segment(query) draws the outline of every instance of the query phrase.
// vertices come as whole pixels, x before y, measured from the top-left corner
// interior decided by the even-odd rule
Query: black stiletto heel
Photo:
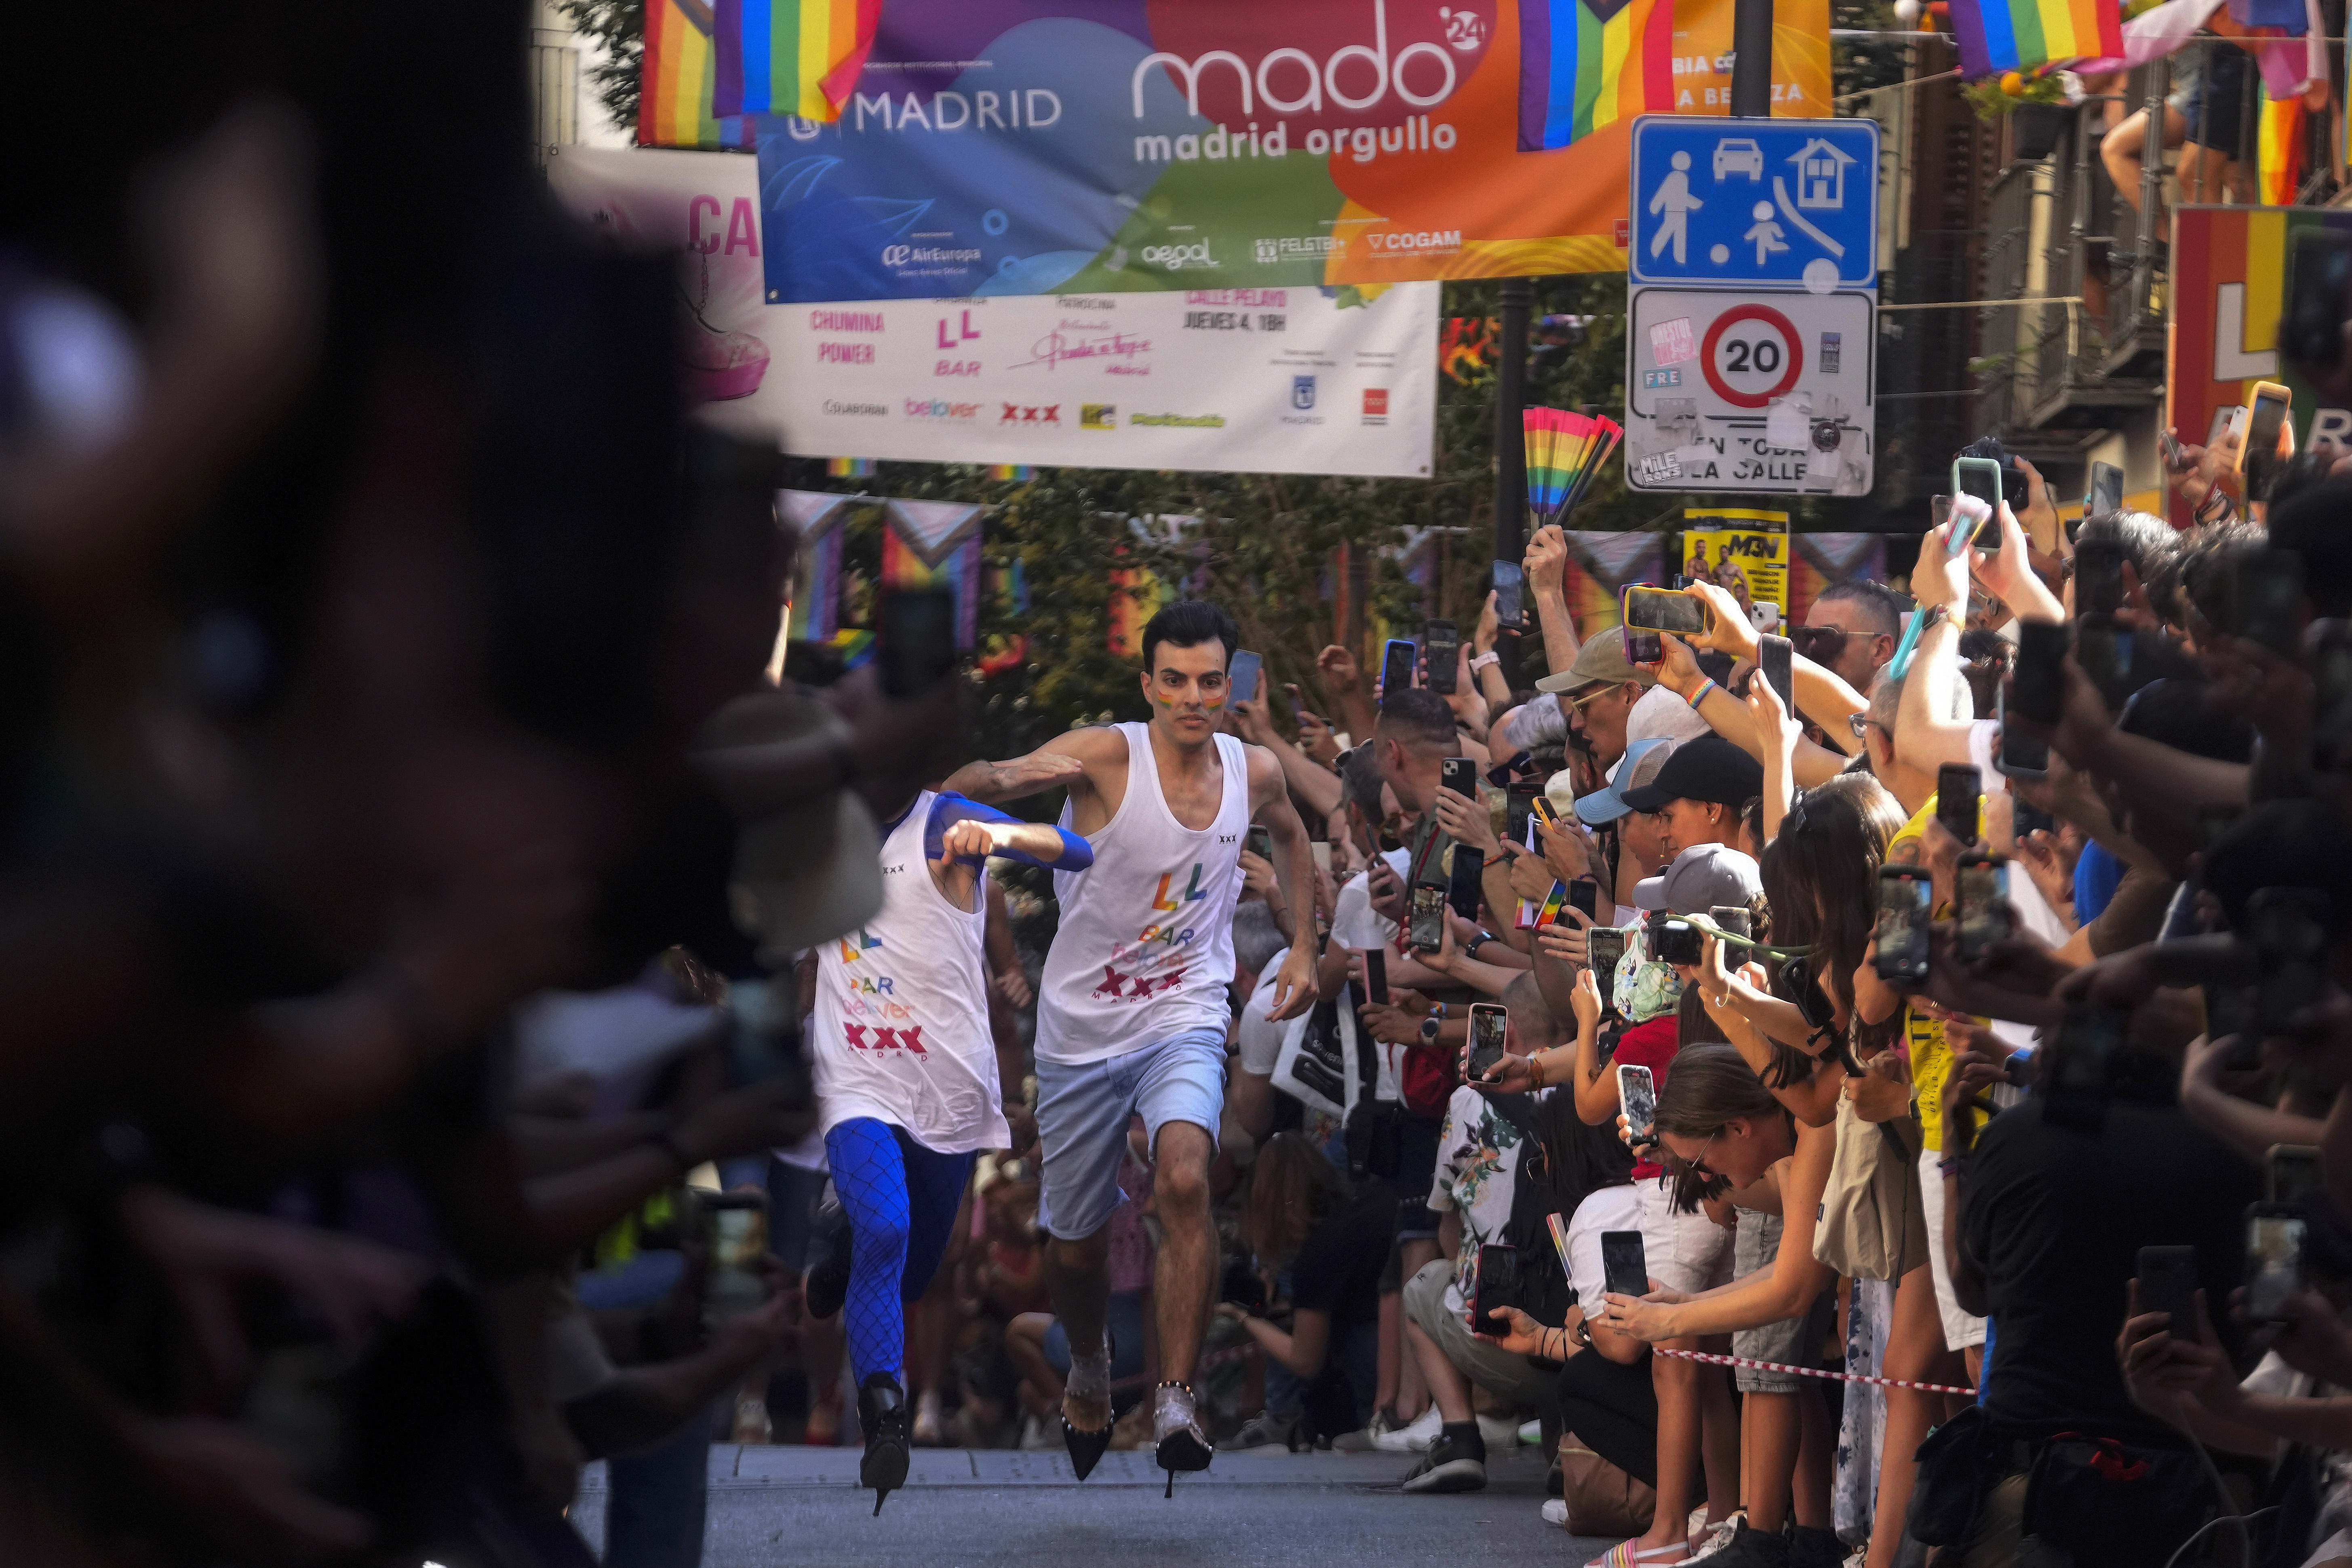
[[[858,1402],[860,1423],[865,1434],[865,1451],[860,1468],[860,1483],[877,1491],[874,1516],[877,1517],[889,1492],[904,1487],[909,1468],[908,1421],[904,1394],[897,1381],[886,1373],[874,1373],[859,1386]]]
[[[1173,1402],[1161,1399],[1162,1391],[1176,1390],[1182,1395],[1181,1421],[1160,1436],[1156,1447],[1156,1463],[1169,1475],[1164,1498],[1172,1499],[1173,1479],[1178,1472],[1198,1472],[1209,1468],[1214,1451],[1201,1430],[1192,1405],[1194,1392],[1191,1384],[1171,1380],[1160,1383],[1155,1390],[1155,1430],[1161,1426]]]

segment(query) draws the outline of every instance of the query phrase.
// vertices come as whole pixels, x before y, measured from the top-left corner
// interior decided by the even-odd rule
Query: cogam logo
[[[1082,404],[1079,423],[1081,429],[1100,430],[1114,430],[1117,426],[1116,405],[1104,404]]]

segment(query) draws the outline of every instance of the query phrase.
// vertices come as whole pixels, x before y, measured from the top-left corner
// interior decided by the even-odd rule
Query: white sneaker
[[[1565,1529],[1568,1527],[1568,1512],[1566,1501],[1561,1499],[1549,1499],[1542,1504],[1541,1516],[1545,1523]]]
[[[1706,1524],[1703,1507],[1696,1511],[1689,1537],[1694,1543],[1689,1556],[1683,1560],[1685,1563],[1695,1563],[1726,1551],[1737,1536],[1745,1516],[1742,1509],[1711,1526]]]
[[[1423,1452],[1442,1435],[1443,1418],[1433,1403],[1422,1415],[1403,1427],[1380,1434],[1373,1439],[1375,1447],[1381,1451],[1405,1453]]]
[[[1517,1442],[1523,1446],[1540,1446],[1542,1439],[1541,1421],[1539,1417],[1524,1422],[1517,1429]]]
[[[1503,1416],[1481,1414],[1476,1418],[1484,1441],[1490,1449],[1499,1449],[1507,1453],[1516,1448],[1520,1440],[1520,1424]]]

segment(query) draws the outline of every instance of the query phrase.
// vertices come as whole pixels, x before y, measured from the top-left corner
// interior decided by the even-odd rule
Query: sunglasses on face
[[[1817,664],[1827,665],[1834,663],[1843,654],[1850,634],[1834,627],[1797,626],[1789,629],[1788,635],[1797,653]]]

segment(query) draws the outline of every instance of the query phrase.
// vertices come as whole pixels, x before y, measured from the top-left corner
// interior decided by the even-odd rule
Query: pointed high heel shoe
[[[1088,1430],[1074,1426],[1066,1416],[1062,1416],[1061,1426],[1076,1479],[1082,1481],[1089,1476],[1109,1447],[1114,1423],[1108,1422],[1100,1430]]]
[[[874,1373],[865,1380],[858,1391],[858,1413],[866,1444],[860,1468],[860,1485],[876,1490],[875,1516],[878,1516],[887,1494],[905,1486],[909,1466],[908,1419],[904,1393],[896,1379],[885,1373]]]
[[[1209,1468],[1214,1450],[1198,1421],[1194,1407],[1194,1394],[1191,1384],[1171,1381],[1159,1384],[1154,1391],[1153,1424],[1157,1465],[1169,1474],[1165,1496],[1172,1498],[1173,1480],[1178,1473],[1200,1472]]]

